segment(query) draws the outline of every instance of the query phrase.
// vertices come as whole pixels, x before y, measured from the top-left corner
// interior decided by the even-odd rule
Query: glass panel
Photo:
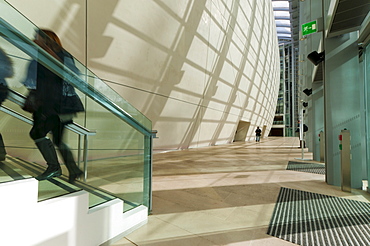
[[[4,161],[0,162],[0,183],[3,183],[16,180],[20,180],[25,179],[33,177],[30,175],[24,170],[10,161],[9,159],[8,161]]]
[[[79,61],[75,60],[76,66],[80,69],[81,73],[79,77],[82,78],[83,82],[87,82],[90,87],[87,87],[94,93],[95,97],[99,95],[103,99],[103,103],[111,102],[115,105],[124,110],[126,114],[134,119],[140,124],[146,128],[146,130],[151,131],[151,121],[145,116],[130,104],[104,82],[90,71],[82,64]],[[82,81],[78,80],[74,82],[79,85]],[[89,91],[88,89],[83,91]]]
[[[89,159],[87,171],[87,183],[91,185],[105,190],[126,201],[125,208],[130,208],[138,205],[143,204],[144,176],[144,135],[137,131],[127,124],[123,124],[121,119],[112,114],[92,99],[87,98],[86,103],[86,127],[91,130],[96,130],[97,134],[89,138]]]
[[[65,65],[54,58],[32,41],[39,29],[4,1],[0,0],[0,46],[11,59],[14,72],[12,77],[5,80],[10,89],[25,95],[28,89],[22,84],[25,80],[29,64],[34,59],[75,87],[77,93],[84,105],[85,111],[74,118],[74,122],[90,131],[91,135],[85,135],[80,131],[66,131],[65,140],[79,161],[85,146],[86,160],[86,166],[80,161],[80,168],[87,171],[86,183],[78,182],[74,185],[68,183],[68,178],[64,176],[39,183],[39,200],[47,199],[83,189],[90,193],[90,206],[94,206],[117,197],[124,200],[124,211],[140,205],[150,206],[151,160],[151,123],[148,119],[78,61],[73,59],[80,72],[72,71],[71,66]],[[11,162],[17,162],[17,169],[21,170],[19,178],[28,178],[40,174],[46,168],[32,162],[45,163],[30,137],[29,132],[32,123],[31,114],[24,111],[15,103],[8,98],[2,105],[0,132],[5,136],[6,148],[10,156],[17,156],[20,160],[10,157],[6,159],[5,164],[11,166]],[[8,176],[0,166],[0,177],[5,176],[4,180],[9,180]],[[4,113],[5,107],[14,113]],[[69,173],[63,165],[63,174]]]
[[[88,81],[91,86],[95,88],[95,92],[101,96],[104,101],[109,101],[123,109],[128,114],[145,127],[151,132],[151,121],[144,116],[144,115],[131,105],[100,79],[90,71],[81,63],[75,59],[76,66],[80,69],[80,80],[76,77],[71,79],[71,83],[75,85],[74,83],[79,84]],[[22,15],[10,6],[4,1],[0,0],[0,11],[1,15],[0,20],[3,24],[0,28],[6,29],[8,23],[23,36],[29,40],[33,40],[38,29],[37,27]],[[28,48],[29,52],[33,52],[36,56],[38,48],[34,43],[28,44],[23,43],[18,45]],[[18,58],[28,60],[30,59],[29,56],[21,53],[12,54]],[[65,75],[70,77],[70,74]],[[54,67],[51,63],[50,66]],[[39,58],[43,60],[42,57]]]
[[[285,137],[292,137],[293,135],[293,128],[289,127],[286,127],[285,130]]]

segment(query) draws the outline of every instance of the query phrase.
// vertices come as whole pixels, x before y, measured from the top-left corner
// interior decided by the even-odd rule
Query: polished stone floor
[[[113,244],[117,246],[147,245],[158,246],[194,246],[229,245],[234,246],[295,245],[289,242],[270,236],[266,234],[280,188],[284,187],[328,195],[348,198],[366,202],[370,202],[370,194],[360,190],[354,190],[350,193],[343,192],[337,187],[325,184],[325,175],[286,170],[288,162],[302,158],[302,153],[299,147],[298,138],[270,138],[263,139],[258,143],[254,142],[236,143],[226,145],[154,154],[153,168],[153,209],[147,224]],[[306,151],[303,155],[304,159],[312,159],[312,154]]]

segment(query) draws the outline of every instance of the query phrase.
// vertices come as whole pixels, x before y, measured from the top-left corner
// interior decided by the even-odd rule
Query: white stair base
[[[140,206],[123,214],[123,200],[116,199],[90,209],[88,207],[88,193],[85,191],[80,191],[37,203],[38,189],[38,181],[32,178],[28,179],[15,181],[0,184],[0,230],[1,234],[0,241],[0,245],[27,246],[27,245],[48,246],[90,246],[100,245],[118,237],[122,237],[126,235],[142,225],[146,224],[148,217],[148,211],[146,206]]]

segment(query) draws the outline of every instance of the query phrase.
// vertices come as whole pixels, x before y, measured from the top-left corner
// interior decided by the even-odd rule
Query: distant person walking
[[[256,142],[260,142],[261,132],[262,132],[260,128],[257,126],[257,129],[255,130],[256,138]]]

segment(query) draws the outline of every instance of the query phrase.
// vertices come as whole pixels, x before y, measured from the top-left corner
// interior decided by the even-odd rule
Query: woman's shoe
[[[69,177],[69,183],[73,184],[74,183],[76,179],[80,178],[84,173],[83,171],[79,170],[79,171],[78,173],[70,174]]]
[[[60,167],[48,166],[45,172],[35,178],[40,181],[40,180],[44,180],[49,179],[54,177],[58,177],[62,175],[62,171]]]

